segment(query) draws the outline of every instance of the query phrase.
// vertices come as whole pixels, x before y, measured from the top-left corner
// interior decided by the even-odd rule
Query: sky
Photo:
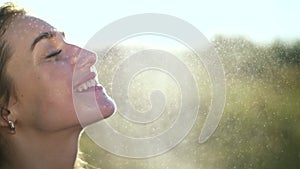
[[[150,0],[146,1],[138,0],[104,0],[50,0],[11,0],[11,2],[15,2],[26,9],[30,14],[43,19],[59,29],[64,31],[67,36],[67,40],[80,46],[84,46],[89,39],[98,31],[105,26],[117,20],[127,16],[143,13],[160,13],[175,16],[184,20],[195,26],[200,31],[210,40],[217,34],[230,35],[241,35],[253,41],[267,43],[276,38],[280,38],[286,40],[300,39],[300,24],[299,20],[300,12],[300,1],[292,0],[253,0],[249,1],[235,0],[228,0],[224,1],[210,0],[203,1],[199,0]],[[0,0],[2,5],[7,0]]]

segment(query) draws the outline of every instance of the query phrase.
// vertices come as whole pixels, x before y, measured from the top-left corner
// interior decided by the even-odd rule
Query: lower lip
[[[97,85],[97,86],[89,88],[88,89],[81,92],[78,92],[74,93],[76,99],[80,99],[78,100],[83,103],[90,102],[86,104],[89,105],[93,107],[95,106],[94,103],[98,104],[97,105],[97,108],[102,112],[101,115],[102,118],[106,118],[112,115],[114,108],[113,104],[109,97],[106,93],[105,88],[100,85]],[[81,100],[82,99],[84,100]]]
[[[100,99],[99,98],[107,97],[106,94],[105,89],[101,86],[95,86],[95,89],[94,90],[96,98]]]
[[[93,89],[97,92],[98,91],[103,91],[103,87],[101,86],[95,86],[95,89]]]

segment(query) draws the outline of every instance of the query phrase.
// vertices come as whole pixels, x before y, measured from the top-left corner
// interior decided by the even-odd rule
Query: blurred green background
[[[226,80],[226,104],[222,118],[216,131],[206,143],[198,144],[198,138],[209,107],[210,99],[210,82],[201,61],[191,52],[187,50],[176,52],[176,56],[189,66],[196,78],[201,100],[198,117],[192,129],[182,142],[170,151],[155,157],[143,159],[134,159],[117,156],[102,149],[84,134],[81,139],[80,146],[84,158],[89,164],[89,168],[116,169],[173,169],[178,168],[193,169],[300,169],[300,40],[291,41],[275,40],[271,43],[266,44],[256,43],[242,37],[233,37],[217,36],[211,41],[224,65]],[[164,91],[167,100],[164,119],[155,124],[150,124],[141,128],[123,120],[117,114],[107,121],[122,132],[128,132],[133,136],[152,135],[161,131],[171,124],[178,110],[179,94],[175,83],[158,72],[152,71],[137,77],[129,89],[131,101],[138,110],[148,109],[150,104],[148,97],[151,88],[160,88]],[[111,76],[127,54],[133,53],[137,50],[124,47],[119,47],[111,50],[100,64],[101,68],[99,75],[103,84],[111,95]],[[159,83],[155,83],[156,76],[161,76]],[[149,85],[148,80],[154,82]],[[172,90],[168,88],[173,85]]]

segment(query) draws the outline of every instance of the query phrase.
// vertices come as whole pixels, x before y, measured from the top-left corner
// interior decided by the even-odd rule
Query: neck
[[[38,169],[42,168],[45,169],[54,169],[52,168],[61,169],[73,169],[76,158],[77,152],[78,140],[80,132],[80,129],[73,129],[73,132],[71,129],[63,131],[50,133],[40,132],[24,132],[20,131],[14,135],[13,134],[11,139],[14,146],[11,152],[12,157],[10,163],[12,167],[9,168]]]

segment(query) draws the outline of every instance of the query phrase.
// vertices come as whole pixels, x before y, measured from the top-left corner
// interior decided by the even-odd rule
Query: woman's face
[[[8,107],[17,122],[17,127],[21,129],[29,128],[44,131],[55,131],[70,128],[81,128],[74,106],[73,95],[76,94],[76,110],[86,113],[86,116],[91,116],[85,118],[84,124],[89,124],[111,115],[115,109],[113,101],[107,96],[101,86],[94,81],[96,73],[90,68],[96,63],[96,54],[65,42],[63,33],[56,31],[52,26],[41,20],[33,17],[25,16],[27,17],[18,17],[13,20],[6,32],[5,37],[12,50],[13,55],[7,64],[7,74],[12,80],[17,99],[11,99]],[[90,104],[92,98],[97,105]],[[95,115],[100,110],[103,116],[99,113]],[[80,99],[81,95],[83,99]]]

